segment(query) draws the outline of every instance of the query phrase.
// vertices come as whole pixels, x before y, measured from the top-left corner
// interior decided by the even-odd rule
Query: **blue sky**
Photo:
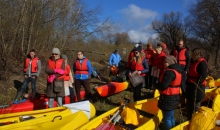
[[[185,17],[187,14],[187,10],[190,5],[196,1],[197,0],[83,0],[89,7],[90,8],[94,8],[98,6],[102,6],[102,16],[103,18],[110,17],[114,20],[114,24],[117,24],[117,28],[116,32],[127,32],[133,42],[138,42],[140,41],[146,43],[149,37],[155,37],[155,34],[154,34],[149,30],[150,24],[154,19],[161,19],[164,13],[170,13],[171,11],[178,12],[176,11],[181,12]]]

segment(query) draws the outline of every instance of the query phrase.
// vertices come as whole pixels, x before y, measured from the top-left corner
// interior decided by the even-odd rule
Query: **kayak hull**
[[[153,117],[149,118],[150,117],[146,117],[142,115],[141,115],[138,117],[139,123],[136,129],[139,130],[145,129],[146,128],[149,130],[153,130],[158,127],[162,119],[162,114],[161,110],[157,107],[158,100],[156,99],[146,99],[148,100],[144,100],[132,103],[129,103],[129,105],[133,105],[136,108],[151,114],[153,114]],[[81,127],[80,126],[79,130],[94,130],[100,126],[104,123],[109,122],[105,120],[116,111],[117,111],[118,107],[113,109],[112,109],[101,115],[97,117],[85,124]],[[116,129],[124,130],[123,129],[125,128],[120,128],[122,127],[116,125],[115,128]]]
[[[126,90],[128,86],[128,82],[110,82],[109,84],[105,85],[95,88],[98,94],[102,97],[106,97],[120,92]]]

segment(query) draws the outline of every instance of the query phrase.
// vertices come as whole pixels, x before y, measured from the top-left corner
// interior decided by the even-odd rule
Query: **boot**
[[[22,94],[22,92],[18,92],[16,97],[14,101],[14,102],[18,102],[19,101]]]

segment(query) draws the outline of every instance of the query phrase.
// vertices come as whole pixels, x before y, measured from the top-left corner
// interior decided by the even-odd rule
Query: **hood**
[[[167,67],[170,69],[174,69],[180,73],[182,73],[182,69],[179,64],[175,63],[177,64],[172,64]]]

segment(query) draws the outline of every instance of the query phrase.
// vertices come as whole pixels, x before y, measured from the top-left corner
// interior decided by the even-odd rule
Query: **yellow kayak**
[[[143,130],[147,128],[147,130],[153,130],[157,128],[160,123],[162,119],[162,114],[161,110],[157,107],[158,101],[157,99],[151,98],[153,99],[149,99],[143,100],[128,104],[129,106],[133,106],[137,109],[141,111],[139,116],[137,117],[135,117],[131,115],[132,118],[137,118],[139,123],[138,124],[134,129],[139,130]],[[104,124],[109,122],[109,117],[115,113],[118,109],[119,107],[112,109],[101,115],[97,117],[80,127],[79,130],[94,130],[102,125],[106,125]],[[117,125],[113,126],[115,129],[119,130],[127,129],[124,127],[129,127],[129,125],[127,126],[120,126],[116,124]],[[152,116],[147,116],[150,115]]]
[[[60,116],[54,117],[54,119],[38,124],[34,125],[25,126],[17,128],[13,128],[13,130],[72,130],[76,129],[90,120],[88,118],[86,115],[83,111],[79,111],[75,113],[64,117]]]
[[[52,121],[55,117],[55,119],[61,116],[63,120],[66,117],[72,115],[83,108],[84,109],[82,106],[79,110],[79,108],[76,108],[68,106],[62,106],[64,107],[49,108],[49,109],[41,110],[36,110],[34,111],[17,113],[5,114],[0,115],[5,117],[5,119],[3,118],[0,119],[0,123],[3,122],[11,121],[15,121],[16,123],[12,123],[9,125],[4,125],[0,126],[0,129],[2,130],[6,130],[24,127],[24,126],[37,125],[38,125],[45,122]],[[83,111],[88,114],[86,114],[87,118],[84,123],[86,123],[88,120],[89,119],[94,116],[96,111],[94,106],[92,106],[94,105],[88,102],[90,101],[83,101],[88,103],[86,107],[90,110],[88,111]],[[76,103],[70,104],[68,105],[77,106],[75,107],[80,106],[79,103],[84,103],[82,102],[78,102],[78,104]],[[55,111],[53,115],[51,114],[47,115],[47,114],[50,109],[51,109]],[[44,114],[40,114],[40,112],[43,112],[46,111]],[[82,118],[77,118],[80,119],[79,122],[81,122],[81,119]],[[82,116],[83,117],[82,120],[86,119]],[[7,118],[9,117],[14,117],[12,118]],[[60,110],[58,111],[57,111],[54,110]],[[37,112],[39,114],[36,114]],[[33,114],[34,112],[35,114]],[[16,122],[17,120],[18,122]]]
[[[216,95],[216,96],[213,101],[212,107],[212,111],[217,114],[218,113],[220,112],[220,95]],[[178,125],[171,129],[172,130],[189,130],[190,126],[190,121],[185,121],[187,122],[184,122]],[[220,126],[214,126],[216,127],[212,130],[220,130]]]

